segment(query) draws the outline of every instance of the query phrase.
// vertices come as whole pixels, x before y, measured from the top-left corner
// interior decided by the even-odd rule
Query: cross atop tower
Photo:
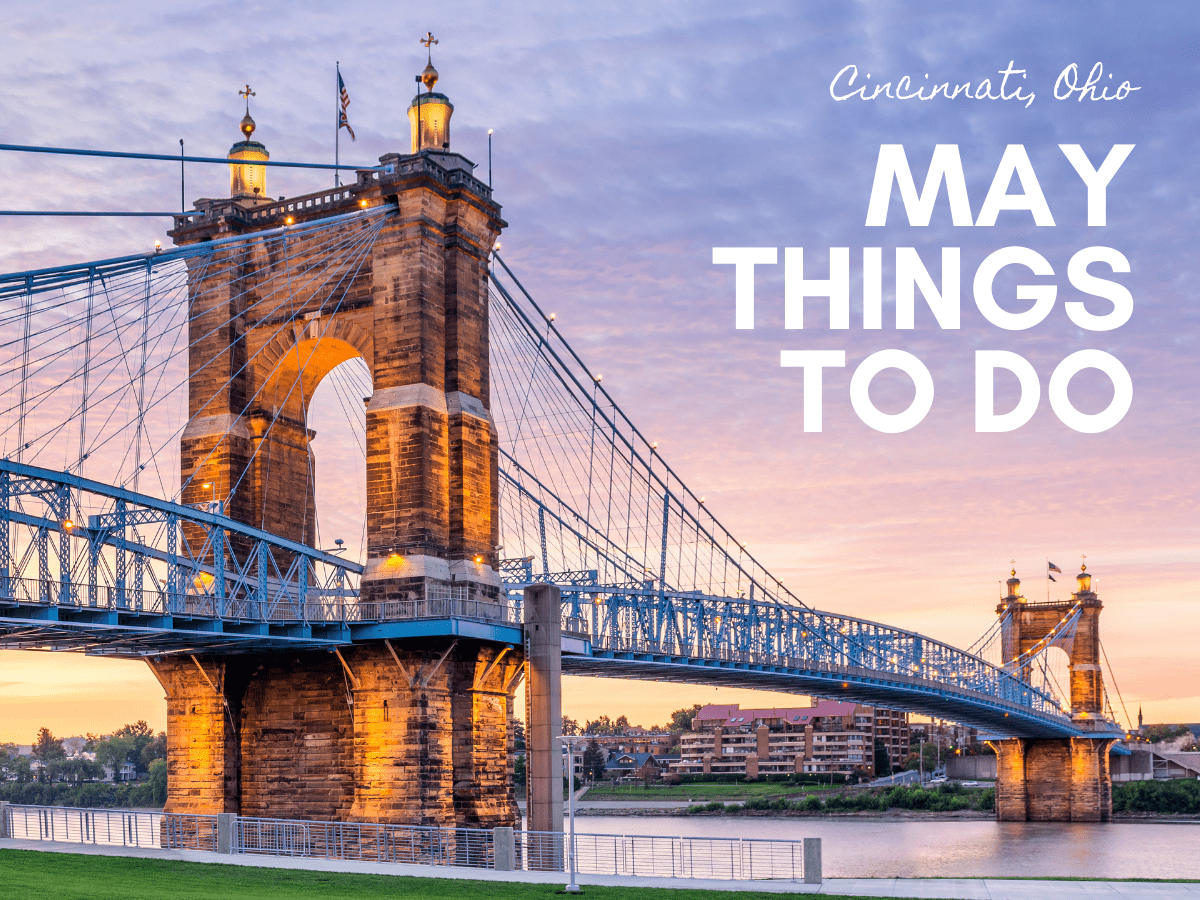
[[[249,115],[248,104],[248,98],[251,96],[256,96],[255,92],[251,90],[251,87],[247,84],[244,90],[239,90],[238,94],[246,100],[246,115]]]
[[[433,36],[431,32],[427,32],[426,36],[420,39],[420,43],[427,47],[427,59],[431,64],[431,45],[438,44],[438,40]]]

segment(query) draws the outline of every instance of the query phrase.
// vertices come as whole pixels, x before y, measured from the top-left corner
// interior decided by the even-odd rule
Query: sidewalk
[[[588,875],[577,876],[580,885],[698,889],[707,890],[909,898],[929,898],[933,900],[1176,900],[1200,900],[1200,883],[1089,881],[1052,881],[981,879],[827,879],[821,886],[779,881],[740,882],[716,880]],[[500,872],[484,869],[377,863],[355,861],[243,855],[221,855],[202,851],[168,850],[11,839],[0,840],[0,848],[46,852],[162,859],[201,863],[358,874],[368,874],[465,880],[563,884],[567,878],[563,873],[531,872]]]

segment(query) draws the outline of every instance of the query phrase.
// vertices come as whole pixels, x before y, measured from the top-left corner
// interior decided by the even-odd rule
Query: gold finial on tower
[[[239,90],[239,96],[245,98],[246,106],[245,115],[240,124],[240,129],[242,132],[245,140],[249,141],[255,129],[255,123],[249,114],[248,103],[249,96],[257,96],[254,92],[247,83],[244,90]]]
[[[431,61],[431,46],[438,43],[438,40],[433,36],[431,32],[427,32],[426,36],[419,41],[427,48],[427,65],[421,76],[421,81],[426,87],[427,91],[432,91],[438,79],[438,74]]]

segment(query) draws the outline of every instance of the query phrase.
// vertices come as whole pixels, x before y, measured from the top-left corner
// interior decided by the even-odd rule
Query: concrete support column
[[[0,839],[6,839],[10,837],[10,831],[8,819],[10,805],[8,801],[0,801]]]
[[[236,850],[236,827],[237,815],[230,813],[221,813],[216,816],[217,833],[216,852],[222,854],[233,854]]]
[[[532,585],[524,591],[524,630],[526,677],[527,799],[527,831],[562,832],[563,774],[561,738],[561,594],[558,587],[551,585]]]
[[[823,879],[822,866],[822,843],[820,838],[804,838],[803,843],[803,870],[804,884],[821,884]]]
[[[493,847],[494,867],[495,871],[513,871],[517,868],[516,859],[515,832],[513,828],[505,826],[493,829]]]

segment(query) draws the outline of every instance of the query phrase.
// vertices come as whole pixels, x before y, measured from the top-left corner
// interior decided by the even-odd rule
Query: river
[[[576,833],[671,835],[697,837],[731,837],[797,840],[807,837],[822,838],[824,877],[995,877],[999,876],[1200,879],[1200,823],[1153,823],[1123,822],[1107,824],[1003,823],[987,820],[915,820],[767,817],[605,817],[576,815]]]

